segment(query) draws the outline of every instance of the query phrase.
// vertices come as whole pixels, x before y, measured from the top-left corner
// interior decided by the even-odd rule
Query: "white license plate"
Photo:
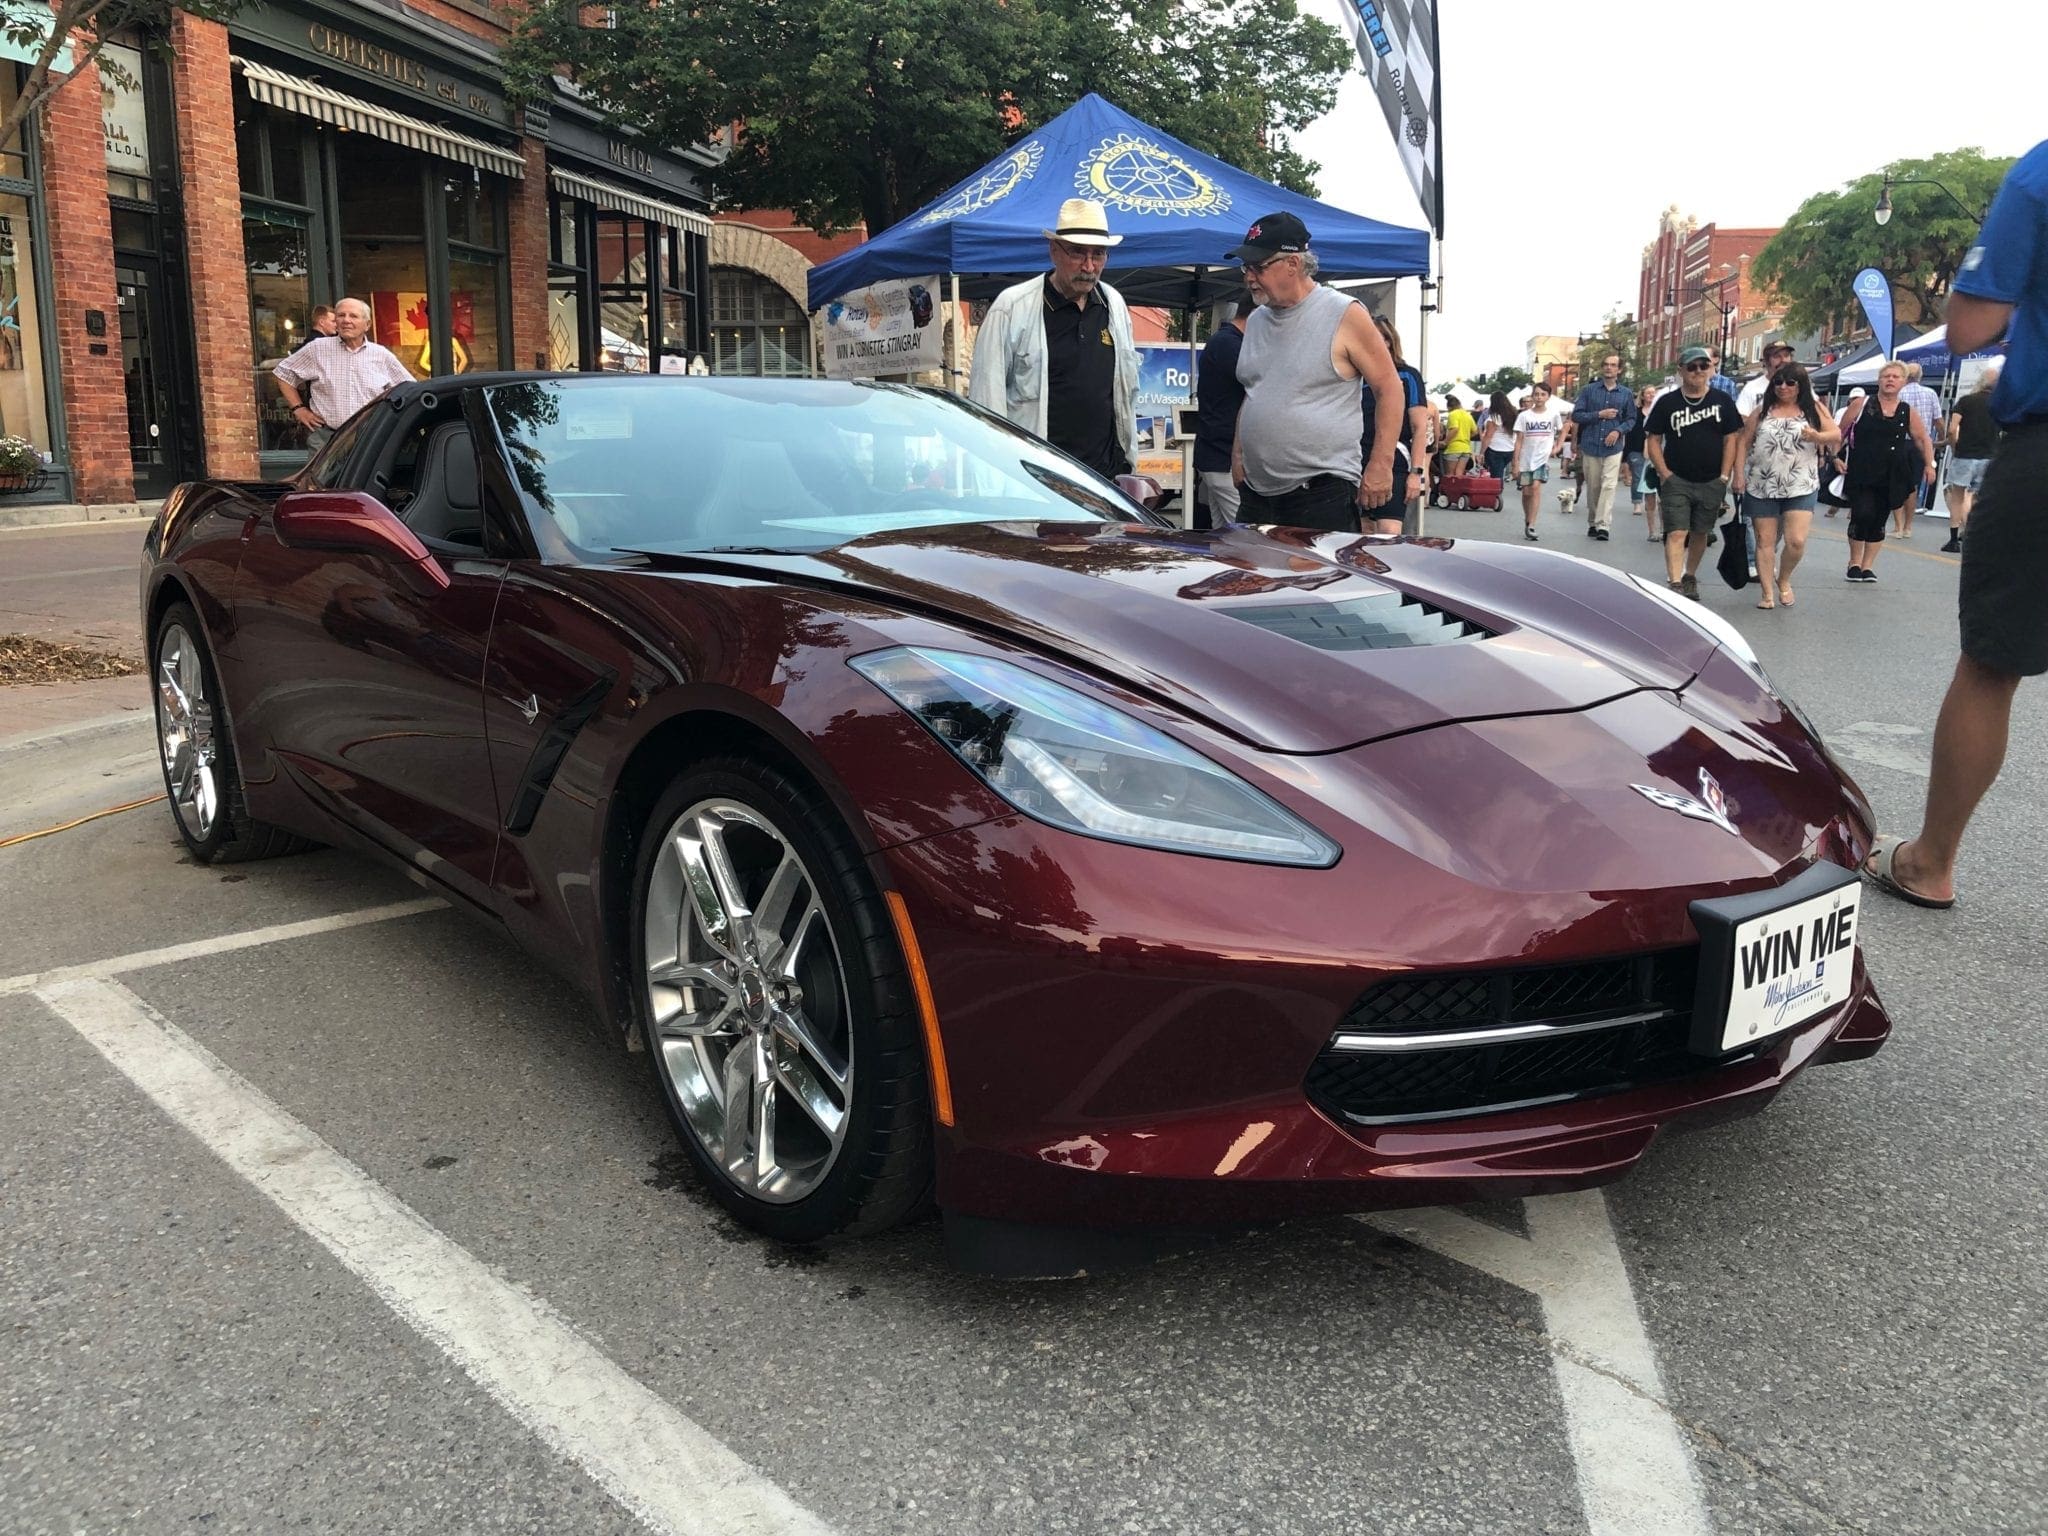
[[[1823,894],[1742,922],[1735,927],[1728,1009],[1721,1040],[1722,1051],[1732,1051],[1790,1029],[1846,1002],[1850,996],[1862,883],[1853,882]]]

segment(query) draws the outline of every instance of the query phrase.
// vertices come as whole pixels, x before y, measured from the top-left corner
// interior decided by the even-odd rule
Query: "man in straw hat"
[[[1110,233],[1101,203],[1072,197],[1062,204],[1055,229],[1046,230],[1052,271],[1008,288],[992,302],[974,345],[969,398],[1001,414],[1109,477],[1129,471],[1134,463],[1138,361],[1127,306],[1119,294],[1100,279],[1109,249],[1123,238]]]

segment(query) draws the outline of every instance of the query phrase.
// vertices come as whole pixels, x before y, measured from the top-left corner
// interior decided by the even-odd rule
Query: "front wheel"
[[[649,1058],[679,1139],[717,1200],[741,1222],[778,1240],[808,1243],[836,1233],[880,1230],[910,1214],[930,1193],[931,1133],[921,1042],[907,976],[888,913],[851,838],[809,790],[767,764],[732,757],[702,764],[669,788],[650,817],[634,876],[635,1005]]]
[[[315,844],[249,817],[221,702],[218,680],[196,612],[185,602],[172,605],[160,620],[152,649],[155,715],[166,792],[176,829],[189,852],[201,864],[238,862],[302,851]]]

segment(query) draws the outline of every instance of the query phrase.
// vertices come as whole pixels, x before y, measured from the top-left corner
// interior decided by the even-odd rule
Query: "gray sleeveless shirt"
[[[1355,300],[1320,284],[1295,305],[1283,310],[1261,305],[1247,319],[1236,375],[1246,392],[1238,424],[1247,481],[1263,495],[1279,495],[1318,475],[1340,475],[1355,482],[1361,474],[1362,405],[1360,380],[1340,377],[1332,361],[1332,348],[1340,323]]]

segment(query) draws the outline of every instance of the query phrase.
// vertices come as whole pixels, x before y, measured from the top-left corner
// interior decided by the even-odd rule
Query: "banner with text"
[[[1893,356],[1894,331],[1894,306],[1890,282],[1882,272],[1875,268],[1864,268],[1857,273],[1853,281],[1853,289],[1860,303],[1884,358],[1889,359]]]
[[[904,374],[941,369],[944,365],[944,326],[938,312],[939,279],[936,275],[911,279],[880,281],[823,305],[825,374],[832,379]]]
[[[1442,239],[1444,220],[1436,0],[1339,0],[1339,14],[1357,49],[1365,74],[1370,79],[1402,162],[1434,233]]]

